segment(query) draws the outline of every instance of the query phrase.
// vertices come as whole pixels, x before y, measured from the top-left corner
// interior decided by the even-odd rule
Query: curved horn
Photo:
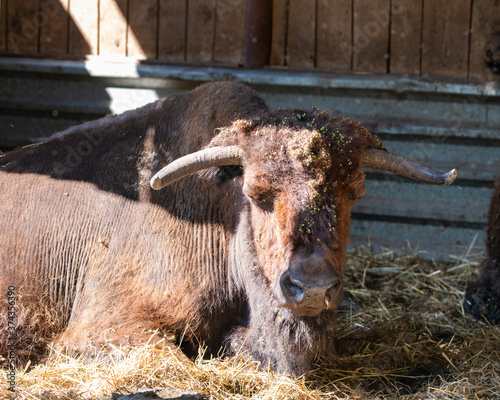
[[[361,162],[361,166],[365,168],[370,168],[392,172],[396,174],[411,178],[420,182],[442,186],[450,185],[455,179],[457,175],[456,168],[448,172],[443,172],[425,165],[419,162],[402,156],[378,149],[371,148],[367,149]]]
[[[228,146],[226,147],[215,147],[206,149],[193,153],[187,155],[177,159],[160,170],[151,179],[150,184],[153,189],[158,190],[186,176],[205,169],[212,167],[230,165],[242,165],[243,154],[240,148],[236,146]]]

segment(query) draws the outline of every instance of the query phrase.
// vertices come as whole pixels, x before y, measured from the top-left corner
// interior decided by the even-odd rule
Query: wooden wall
[[[500,1],[493,0],[273,0],[272,46],[269,64],[274,67],[331,70],[345,72],[408,74],[489,80],[496,79],[485,65],[487,49],[500,59]],[[13,55],[72,58],[90,55],[106,57],[119,56],[153,60],[169,63],[184,63],[200,65],[224,64],[236,66],[244,63],[245,0],[1,0],[0,53]]]
[[[402,73],[463,78],[493,79],[491,72],[485,67],[486,51],[498,52],[500,44],[500,5],[499,0],[279,0],[274,0],[272,64],[296,67],[336,69],[343,71],[378,73]]]
[[[0,49],[4,54],[72,58],[88,55],[133,57],[140,59],[156,59],[171,62],[185,62],[194,63],[207,62],[238,63],[243,59],[245,0],[62,0],[2,0],[2,18],[0,22]]]

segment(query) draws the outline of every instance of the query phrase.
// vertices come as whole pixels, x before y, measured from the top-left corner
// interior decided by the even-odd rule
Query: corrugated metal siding
[[[367,171],[367,194],[353,210],[352,243],[401,248],[408,243],[430,257],[457,255],[483,250],[489,199],[496,179],[500,172],[500,91],[493,86],[478,83],[434,81],[406,78],[386,78],[363,76],[332,76],[324,74],[282,73],[267,71],[248,71],[225,69],[155,67],[115,64],[40,61],[25,59],[0,59],[0,147],[20,145],[35,137],[45,136],[69,126],[113,112],[134,108],[164,95],[189,90],[204,81],[228,79],[250,83],[272,107],[319,107],[341,115],[352,116],[363,122],[380,137],[391,151],[427,162],[436,167],[444,169],[459,168],[457,183],[445,188],[429,186],[381,172]]]

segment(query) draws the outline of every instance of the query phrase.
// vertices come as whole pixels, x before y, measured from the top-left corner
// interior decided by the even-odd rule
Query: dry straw
[[[211,399],[479,399],[500,399],[500,329],[482,321],[474,321],[463,314],[462,304],[466,283],[474,279],[478,263],[459,259],[449,263],[422,260],[415,254],[399,255],[393,251],[373,252],[358,248],[350,255],[346,268],[346,288],[344,301],[338,313],[337,358],[330,360],[318,360],[313,371],[305,377],[280,376],[264,368],[259,368],[243,358],[205,360],[202,356],[190,361],[178,350],[158,343],[124,351],[116,349],[100,360],[88,361],[59,354],[46,363],[18,371],[16,397],[6,390],[8,385],[0,385],[0,398],[39,399],[108,399],[119,389],[166,387],[200,393]]]

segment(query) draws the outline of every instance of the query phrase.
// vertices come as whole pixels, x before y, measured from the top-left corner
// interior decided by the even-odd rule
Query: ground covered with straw
[[[476,321],[463,314],[462,303],[467,282],[475,279],[479,258],[474,261],[456,259],[451,263],[427,261],[415,255],[399,255],[391,251],[373,253],[364,249],[357,249],[350,255],[346,268],[346,284],[344,300],[338,314],[337,357],[331,360],[318,360],[313,371],[305,377],[283,376],[258,368],[247,361],[239,359],[187,359],[176,349],[147,346],[128,350],[105,361],[86,362],[61,355],[56,360],[17,371],[16,396],[12,395],[3,383],[0,388],[0,398],[41,399],[110,399],[113,392],[158,387],[175,388],[202,394],[210,399],[491,399],[500,398],[500,327],[491,326],[486,321]]]

